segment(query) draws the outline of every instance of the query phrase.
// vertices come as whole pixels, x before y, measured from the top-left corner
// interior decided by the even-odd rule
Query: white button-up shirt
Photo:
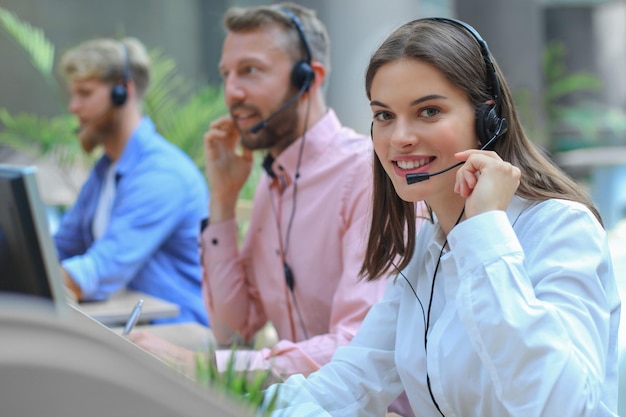
[[[538,417],[617,416],[617,343],[620,303],[605,231],[585,206],[570,201],[552,200],[536,203],[515,196],[506,212],[494,211],[475,216],[457,225],[448,236],[449,250],[444,250],[435,282],[426,350],[424,337],[434,272],[444,239],[438,224],[424,223],[418,235],[414,257],[405,270],[389,282],[384,299],[373,307],[351,344],[338,350],[331,363],[306,379],[296,375],[280,386],[279,410],[273,415],[322,416],[381,416],[389,402],[405,389],[415,414],[421,417],[440,417],[427,386],[428,374],[433,396],[445,417],[500,416]],[[270,398],[277,386],[272,386],[266,398]]]

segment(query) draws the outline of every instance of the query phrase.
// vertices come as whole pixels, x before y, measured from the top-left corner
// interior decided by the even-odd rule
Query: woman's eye
[[[430,107],[422,110],[420,114],[423,117],[430,118],[435,116],[439,114],[440,113],[439,109],[431,107]]]
[[[386,121],[391,119],[392,117],[391,113],[384,111],[379,111],[381,112],[376,112],[374,115],[374,119],[378,121]]]

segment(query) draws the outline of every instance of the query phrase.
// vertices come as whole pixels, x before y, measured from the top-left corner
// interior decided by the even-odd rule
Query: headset
[[[475,130],[481,146],[480,150],[488,149],[497,139],[505,134],[508,130],[508,121],[499,115],[501,108],[501,89],[500,84],[487,43],[473,27],[462,21],[450,18],[440,17],[429,17],[415,20],[412,22],[427,21],[442,22],[454,25],[461,28],[470,33],[479,44],[487,73],[487,85],[494,104],[480,104],[475,111]],[[458,163],[434,173],[429,173],[407,174],[406,179],[408,185],[426,180],[434,176],[442,174],[464,163],[459,161]]]
[[[504,119],[500,117],[499,113],[501,105],[501,90],[499,81],[487,43],[473,27],[462,21],[450,18],[438,17],[430,17],[416,20],[419,21],[428,21],[443,22],[455,25],[464,29],[474,37],[480,46],[487,73],[487,82],[490,94],[494,101],[493,105],[481,104],[476,110],[476,132],[482,147],[486,144],[501,130]]]
[[[298,61],[294,66],[291,73],[291,82],[296,89],[306,92],[311,87],[315,74],[311,66],[312,56],[310,47],[305,34],[304,28],[300,20],[290,9],[283,7],[278,7],[291,21],[297,32],[305,53],[305,58]]]
[[[131,66],[129,52],[127,46],[122,42],[120,42],[122,48],[123,58],[123,71],[122,75],[123,77],[121,82],[117,82],[111,89],[111,99],[113,106],[120,107],[124,105],[127,99],[128,95],[127,86],[130,79],[131,74]]]
[[[266,127],[269,122],[275,117],[280,114],[293,104],[306,92],[310,89],[315,76],[314,72],[311,65],[312,57],[310,48],[306,38],[303,26],[300,19],[290,10],[284,7],[277,8],[290,19],[297,31],[305,52],[306,58],[298,61],[293,67],[291,73],[291,83],[299,92],[285,102],[281,107],[265,119],[250,128],[250,133],[256,133]]]
[[[490,95],[494,102],[493,104],[480,104],[475,111],[475,128],[482,150],[489,148],[496,140],[508,131],[508,121],[499,115],[501,104],[501,90],[499,81],[487,43],[473,27],[466,23],[456,19],[441,17],[418,18],[412,22],[427,21],[442,22],[460,27],[471,34],[479,44],[487,73],[487,85]],[[411,283],[397,267],[398,272],[404,277],[420,305],[424,320],[424,347],[427,355],[428,328],[430,323],[431,310],[437,273],[444,250],[448,243],[446,238],[439,254],[433,274],[429,300],[426,313],[423,305]],[[406,179],[408,184],[424,181],[433,176],[441,174],[465,163],[461,161],[449,167],[433,173],[406,174]],[[434,396],[428,371],[426,371],[426,378],[427,386],[432,402],[441,416],[445,417]],[[465,211],[464,207],[454,225],[459,223]],[[373,123],[369,134],[373,135]]]
[[[265,119],[250,128],[251,133],[256,133],[267,126],[268,122],[281,113],[298,100],[303,94],[309,90],[313,82],[315,75],[311,65],[312,59],[311,50],[305,34],[304,28],[300,19],[289,9],[285,7],[279,6],[276,8],[288,17],[295,28],[299,37],[305,53],[305,59],[301,59],[295,63],[292,69],[290,78],[292,86],[298,90],[298,93],[285,102],[281,107]],[[298,315],[305,339],[309,338],[294,292],[295,282],[294,274],[290,266],[285,259],[289,246],[289,240],[296,210],[298,183],[303,150],[306,137],[306,133],[308,121],[308,114],[301,141],[293,186],[293,201],[292,208],[287,227],[285,244],[280,243],[281,247],[281,256],[283,260],[284,274],[286,283],[290,291],[296,312]],[[271,168],[274,158],[268,153],[263,162],[263,167],[271,178],[276,177]]]

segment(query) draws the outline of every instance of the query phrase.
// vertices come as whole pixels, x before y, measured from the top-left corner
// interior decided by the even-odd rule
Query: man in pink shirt
[[[211,192],[210,219],[201,236],[204,272],[203,291],[213,333],[220,344],[227,346],[238,337],[248,342],[269,320],[275,328],[280,341],[272,347],[260,350],[236,350],[238,367],[252,370],[271,369],[279,379],[295,373],[309,374],[328,362],[338,346],[348,344],[357,331],[369,308],[382,297],[386,283],[382,281],[366,282],[359,275],[365,251],[371,206],[371,183],[373,152],[370,139],[341,124],[334,111],[326,106],[323,90],[330,68],[329,40],[326,29],[311,10],[290,2],[278,5],[228,9],[223,20],[227,31],[219,64],[229,115],[214,121],[205,136],[206,174]],[[239,193],[251,171],[254,150],[265,151],[264,172],[257,186],[249,225],[242,246],[238,249],[238,228],[235,211]],[[232,352],[227,349],[215,352],[218,369],[224,369]],[[150,350],[161,350],[147,338],[135,336],[135,341]],[[190,358],[190,352],[170,353],[169,358]]]
[[[333,110],[326,106],[322,90],[329,68],[329,45],[327,31],[312,11],[292,4],[230,9],[223,18],[227,31],[219,67],[223,77],[226,103],[231,114],[213,122],[205,137],[208,182],[211,192],[210,221],[202,235],[203,263],[205,270],[203,290],[213,332],[219,343],[228,345],[235,334],[248,341],[269,321],[274,325],[280,341],[270,349],[239,354],[241,362],[251,369],[271,369],[277,374],[310,373],[329,361],[336,348],[350,341],[370,307],[383,296],[384,286],[360,280],[358,274],[362,262],[368,230],[372,149],[369,139],[342,125]],[[237,228],[235,208],[239,193],[251,170],[253,150],[265,150],[265,172],[257,185],[250,222],[241,249],[237,248]],[[218,367],[225,365],[230,351],[217,352]],[[240,141],[243,146],[241,155],[236,149]]]

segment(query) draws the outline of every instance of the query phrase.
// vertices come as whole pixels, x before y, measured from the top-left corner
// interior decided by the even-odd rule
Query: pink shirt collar
[[[299,169],[300,173],[304,172],[308,166],[315,164],[318,158],[335,137],[337,131],[341,129],[341,124],[336,114],[333,109],[328,109],[324,116],[301,136],[298,138],[273,161],[272,168],[277,177],[269,179],[271,187],[279,187],[280,192],[284,191],[292,182],[298,166],[298,160],[301,146],[304,146],[303,155]]]

